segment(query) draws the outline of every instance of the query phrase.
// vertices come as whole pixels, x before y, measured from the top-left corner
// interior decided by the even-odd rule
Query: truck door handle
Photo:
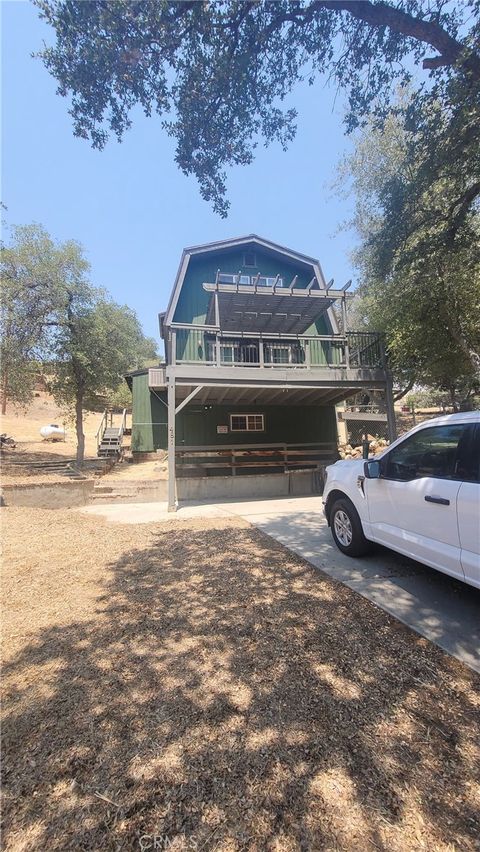
[[[447,498],[438,497],[430,495],[426,495],[424,499],[428,502],[437,504],[446,505],[450,505],[450,500],[446,499]]]

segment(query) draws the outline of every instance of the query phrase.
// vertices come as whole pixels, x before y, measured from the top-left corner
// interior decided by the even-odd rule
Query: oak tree
[[[480,118],[480,5],[478,0],[467,0],[454,4],[439,0],[391,0],[379,3],[368,0],[219,0],[215,2],[151,2],[147,0],[35,0],[42,17],[55,29],[56,43],[40,52],[46,66],[58,82],[59,94],[70,97],[74,132],[102,149],[111,131],[120,140],[132,122],[132,108],[139,105],[148,116],[155,112],[161,116],[166,130],[176,139],[176,161],[183,173],[197,176],[202,196],[223,216],[227,215],[226,167],[252,162],[256,144],[277,141],[285,148],[295,135],[295,109],[288,106],[288,96],[300,79],[312,84],[322,74],[346,92],[348,107],[345,120],[348,131],[358,127],[370,115],[382,121],[391,109],[392,91],[412,81],[414,68],[419,65],[416,111],[421,114],[427,103],[440,102],[453,124],[472,112],[478,126]],[[462,131],[457,127],[455,153],[461,152]],[[452,92],[456,87],[456,112],[451,114]],[[473,199],[480,194],[480,187],[471,188]]]

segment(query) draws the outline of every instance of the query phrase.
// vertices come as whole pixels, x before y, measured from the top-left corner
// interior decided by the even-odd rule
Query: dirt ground
[[[3,699],[4,847],[8,852],[159,849],[240,851],[275,850],[362,850],[469,852],[478,849],[480,806],[478,728],[480,685],[476,675],[366,601],[332,581],[239,518],[123,526],[74,511],[3,508],[4,538]]]
[[[25,409],[8,406],[6,415],[2,415],[0,422],[2,433],[6,433],[15,439],[19,450],[29,452],[45,452],[63,456],[75,456],[76,448],[76,441],[74,425],[65,421],[65,416],[55,403],[51,395],[44,391],[38,391],[31,404]],[[86,456],[96,456],[95,436],[101,421],[102,413],[87,412],[84,427]],[[66,441],[50,442],[43,439],[40,434],[40,428],[53,423],[66,427]]]
[[[2,482],[7,485],[34,479],[35,483],[46,482],[64,481],[64,477],[57,474],[9,463],[21,460],[27,462],[53,461],[67,458],[74,459],[76,452],[76,438],[73,424],[65,422],[65,416],[55,403],[51,395],[44,391],[38,391],[29,406],[25,409],[8,406],[7,413],[0,418],[0,431],[14,438],[16,443],[16,448],[11,450],[7,448],[2,452]],[[91,412],[86,414],[84,427],[85,439],[85,458],[96,457],[96,443],[95,436],[101,420],[101,414]],[[66,440],[53,442],[42,439],[39,429],[52,423],[66,427]]]
[[[75,459],[76,449],[76,439],[73,425],[66,422],[66,440],[55,442],[45,441],[40,435],[40,428],[51,423],[64,424],[64,417],[49,394],[43,391],[38,392],[31,405],[25,410],[10,408],[6,415],[0,418],[0,431],[14,437],[16,441],[16,448],[12,450],[6,448],[2,454],[2,484],[14,484],[21,482],[33,481],[37,484],[42,483],[64,482],[65,478],[61,474],[9,463],[20,459],[26,462],[52,461],[65,458]],[[113,467],[104,482],[130,480],[141,481],[167,478],[167,466],[163,454],[159,454],[159,458],[155,460],[132,463],[125,461]],[[97,458],[96,435],[102,417],[102,413],[86,412],[84,425],[86,458]],[[85,469],[84,474],[87,478],[94,476],[93,470]],[[124,446],[128,451],[130,438],[126,436],[124,440]],[[127,425],[130,425],[130,417],[127,417]]]
[[[16,449],[5,448],[2,454],[2,482],[7,485],[31,480],[37,483],[50,483],[64,480],[63,476],[58,473],[11,464],[16,461],[37,462],[74,459],[76,454],[76,438],[74,424],[65,421],[65,416],[55,403],[51,395],[44,391],[37,391],[32,403],[25,409],[8,406],[7,414],[0,417],[0,431],[14,438],[16,442]],[[96,436],[102,417],[102,412],[86,412],[84,423],[85,445],[85,458],[97,458]],[[52,442],[41,438],[40,428],[52,423],[64,426],[66,430],[66,440]],[[115,467],[115,474],[120,472],[120,478],[143,478],[143,474],[129,475],[125,469],[133,466],[122,464]],[[94,475],[88,469],[84,472],[87,477]],[[125,437],[124,446],[129,447],[129,438]],[[146,471],[146,478],[151,478],[150,472]],[[130,425],[129,417],[126,425]],[[118,415],[116,422],[121,420]]]

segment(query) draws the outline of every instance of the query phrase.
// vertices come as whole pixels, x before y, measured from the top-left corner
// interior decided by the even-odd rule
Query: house
[[[175,477],[189,475],[243,475],[313,468],[336,456],[337,428],[334,404],[366,388],[379,390],[386,396],[393,430],[393,410],[390,385],[380,334],[345,331],[347,288],[335,289],[326,283],[318,260],[254,235],[184,249],[166,312],[160,315],[160,333],[165,342],[165,366],[131,373],[127,379],[133,394],[132,449],[135,454],[168,449],[169,509],[175,509]],[[333,306],[337,301],[343,319],[341,332]]]

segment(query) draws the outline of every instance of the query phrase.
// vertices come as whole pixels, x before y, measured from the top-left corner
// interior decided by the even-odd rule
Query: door
[[[466,580],[480,589],[480,425],[475,430],[471,428],[471,434],[469,442],[465,442],[465,452],[458,465],[463,481],[460,488],[457,502],[458,524],[461,549],[461,561]]]
[[[457,500],[462,482],[458,461],[458,449],[464,445],[466,430],[473,429],[471,425],[457,424],[426,427],[408,437],[394,448],[382,459],[381,478],[365,480],[372,536],[374,540],[400,551],[431,566],[464,580],[461,560],[461,548],[457,517]]]

